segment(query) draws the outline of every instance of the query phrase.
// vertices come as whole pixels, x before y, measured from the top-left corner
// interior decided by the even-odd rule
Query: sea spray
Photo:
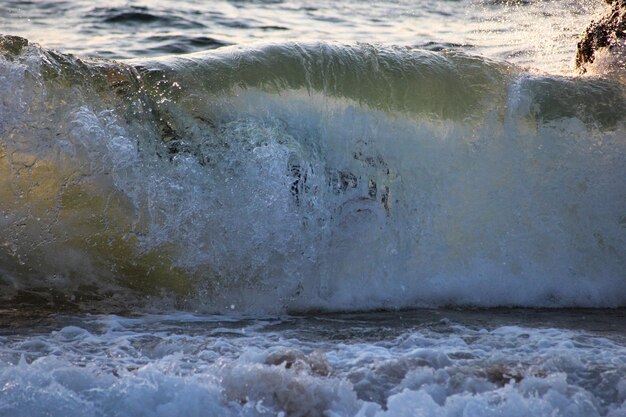
[[[19,38],[4,37],[0,62],[1,112],[0,171],[2,175],[2,297],[6,300],[94,305],[93,300],[126,307],[145,302],[144,295],[174,300],[175,305],[213,311],[355,310],[445,305],[508,306],[623,306],[626,302],[626,231],[624,216],[626,193],[625,95],[623,85],[608,79],[534,75],[514,66],[454,52],[430,52],[406,48],[320,43],[288,43],[246,48],[227,48],[212,53],[122,63],[83,60],[28,44]]]

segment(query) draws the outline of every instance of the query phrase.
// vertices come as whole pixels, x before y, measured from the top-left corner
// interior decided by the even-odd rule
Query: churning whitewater
[[[626,417],[626,67],[624,63],[624,0],[392,0],[262,0],[109,0],[104,4],[87,0],[0,1],[0,241],[0,417]]]
[[[27,334],[0,333],[0,417],[60,416],[69,417],[271,416],[294,417],[531,417],[623,417],[626,413],[626,355],[623,313],[534,313],[520,311],[482,312],[437,310],[412,312],[308,317],[240,319],[224,316],[204,317],[187,314],[132,316],[55,316],[33,321]],[[12,323],[21,329],[25,319],[13,314]],[[510,324],[526,316],[526,327]]]
[[[208,53],[121,62],[83,59],[43,48],[19,37],[5,36],[0,39],[0,243],[0,287],[3,300],[127,308],[149,299],[208,312],[234,310],[251,313],[315,310],[359,310],[450,305],[489,306],[611,307],[626,306],[626,182],[626,97],[623,84],[608,78],[540,75],[508,63],[451,51],[435,52],[403,47],[311,42],[224,48]]]

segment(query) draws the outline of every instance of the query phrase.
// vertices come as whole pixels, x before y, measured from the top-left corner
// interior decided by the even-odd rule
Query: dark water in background
[[[168,1],[112,1],[102,4],[86,1],[27,1],[5,0],[0,6],[0,27],[3,33],[24,36],[47,47],[85,56],[108,58],[131,58],[197,52],[229,45],[245,45],[255,42],[274,42],[314,40],[354,43],[359,42],[415,47],[433,50],[458,49],[547,71],[560,73],[572,70],[575,44],[578,36],[591,19],[600,15],[603,6],[597,1],[474,1],[404,0],[389,2],[339,1]]]
[[[626,139],[626,93],[618,75],[573,76],[577,34],[604,9],[600,2],[334,1],[113,1],[101,4],[85,1],[5,1],[0,3],[0,33],[28,38],[2,37],[0,47],[0,416],[510,416],[626,417]]]

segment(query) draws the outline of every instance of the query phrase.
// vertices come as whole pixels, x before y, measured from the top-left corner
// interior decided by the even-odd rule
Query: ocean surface
[[[0,1],[0,417],[140,416],[421,417],[626,417],[626,69],[599,61],[583,75],[574,66],[576,44],[583,29],[607,10],[601,1],[470,0],[302,1],[259,0],[31,1]]]

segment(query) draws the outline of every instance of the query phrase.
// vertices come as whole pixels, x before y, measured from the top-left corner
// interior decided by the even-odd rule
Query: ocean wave
[[[499,306],[608,307],[626,306],[626,195],[625,90],[621,83],[604,77],[566,77],[532,74],[512,65],[456,52],[438,52],[363,44],[289,43],[243,48],[224,48],[208,53],[124,62],[81,59],[33,45],[18,37],[0,38],[0,282],[3,300],[96,308],[137,306],[149,295],[163,305],[212,311],[358,310],[449,305]]]

